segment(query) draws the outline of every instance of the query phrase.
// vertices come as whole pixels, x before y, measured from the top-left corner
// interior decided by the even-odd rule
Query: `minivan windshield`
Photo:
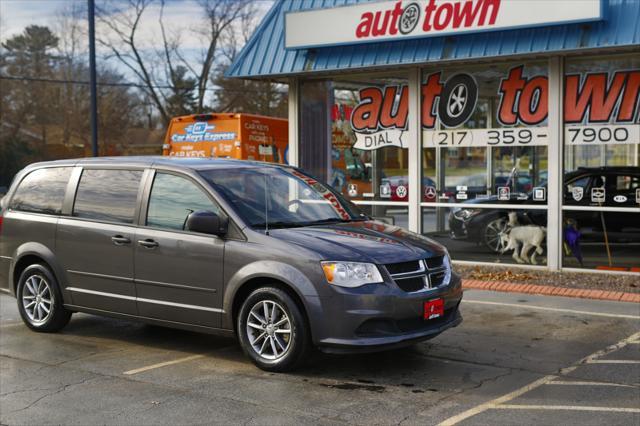
[[[369,219],[352,204],[323,184],[295,169],[276,167],[238,167],[240,168],[207,170],[199,172],[234,208],[237,214],[241,216],[248,225],[255,228],[284,228],[357,221]]]

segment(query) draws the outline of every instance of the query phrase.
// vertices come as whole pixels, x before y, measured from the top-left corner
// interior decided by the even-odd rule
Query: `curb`
[[[640,294],[636,293],[596,290],[580,289],[528,284],[519,284],[507,282],[495,281],[487,281],[462,279],[463,289],[487,290],[504,292],[559,296],[589,299],[640,303]]]

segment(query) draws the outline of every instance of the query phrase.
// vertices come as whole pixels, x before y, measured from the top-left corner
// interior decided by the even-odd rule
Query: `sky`
[[[73,3],[86,4],[86,0],[0,0],[0,39],[3,40],[21,32],[26,26],[31,24],[52,26],[56,16],[61,10]],[[194,15],[198,13],[198,7],[194,0],[167,0],[165,16],[170,16],[179,21],[179,28],[188,28]],[[266,12],[274,0],[254,0],[261,3],[261,8]],[[105,1],[96,0],[97,7]],[[146,20],[151,24],[152,18],[150,17]]]
[[[60,36],[60,19],[63,12],[73,8],[85,8],[87,0],[0,0],[0,42],[20,33],[29,25],[47,26]],[[206,46],[197,30],[203,25],[202,10],[195,0],[165,0],[164,21],[169,38],[177,37],[182,53],[187,60],[197,63],[197,59],[203,57]],[[142,52],[153,52],[162,48],[162,39],[159,22],[160,12],[160,0],[156,0],[145,11],[135,40]],[[98,63],[105,64],[121,73],[129,81],[137,80],[132,72],[111,55],[109,51],[98,42],[96,46]],[[260,18],[269,10],[275,0],[256,0],[258,5]],[[96,25],[97,37],[106,38],[115,34],[97,20]],[[88,43],[83,36],[80,48],[88,60]],[[85,31],[87,26],[86,15],[84,13],[78,18]],[[106,0],[96,0],[96,9],[104,5]],[[117,4],[118,0],[111,0]]]
[[[3,40],[21,32],[27,26],[32,24],[45,26],[52,25],[56,13],[73,2],[84,4],[85,0],[0,0],[0,39]]]
[[[87,0],[0,0],[0,42],[22,32],[25,27],[29,25],[49,26],[53,31],[57,31],[60,14],[66,9],[70,9],[74,6],[82,7],[86,5]],[[178,35],[182,51],[195,57],[201,53],[206,46],[195,30],[202,22],[202,10],[195,0],[166,0],[164,15],[166,27],[169,35]],[[137,36],[139,47],[143,49],[155,49],[160,47],[161,34],[158,23],[160,8],[160,0],[150,5],[144,13]],[[273,4],[273,0],[257,0],[259,7],[259,14],[264,15]],[[110,60],[111,64],[126,74],[129,73],[116,61]],[[104,36],[106,28],[102,27],[98,21],[96,32]],[[98,44],[98,57],[108,52]],[[96,0],[96,8],[105,4],[105,0]],[[86,29],[86,17],[82,15],[81,22]],[[85,50],[89,44],[84,44]]]

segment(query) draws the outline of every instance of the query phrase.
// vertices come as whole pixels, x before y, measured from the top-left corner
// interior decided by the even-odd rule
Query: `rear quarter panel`
[[[16,263],[24,256],[31,254],[46,258],[55,250],[55,235],[58,218],[54,216],[9,211],[5,211],[3,219],[2,236],[0,240],[0,253],[2,257],[0,267],[0,284],[3,290],[9,290],[13,295],[16,283],[12,278],[12,273]],[[55,265],[49,265],[56,270]]]

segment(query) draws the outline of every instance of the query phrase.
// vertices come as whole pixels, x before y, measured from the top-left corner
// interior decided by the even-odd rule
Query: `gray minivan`
[[[408,345],[433,337],[463,321],[458,310],[462,294],[460,277],[453,273],[447,249],[425,237],[370,219],[333,189],[294,167],[234,160],[157,157],[122,157],[56,161],[31,165],[18,174],[0,205],[0,289],[17,297],[20,314],[26,325],[35,331],[54,332],[65,326],[75,311],[137,320],[183,329],[236,336],[253,363],[268,371],[284,371],[299,364],[313,345],[326,352],[374,351]]]

